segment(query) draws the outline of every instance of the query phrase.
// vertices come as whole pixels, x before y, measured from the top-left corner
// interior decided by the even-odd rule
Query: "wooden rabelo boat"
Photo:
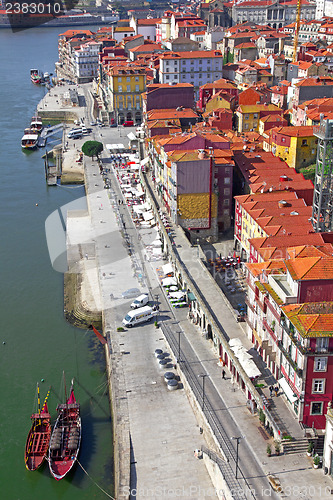
[[[56,480],[60,480],[65,477],[74,465],[77,459],[80,447],[81,439],[81,428],[80,405],[75,399],[73,387],[73,381],[72,384],[69,397],[64,404],[59,404],[57,407],[58,416],[53,429],[50,442],[48,458],[50,471],[52,475]]]
[[[42,409],[40,409],[40,399],[39,386],[37,383],[38,405],[38,412],[32,414],[31,418],[32,420],[32,425],[27,438],[25,450],[25,462],[27,470],[33,471],[40,467],[47,455],[48,451],[51,434],[51,418],[48,411],[47,400],[49,393],[49,391],[46,397]]]

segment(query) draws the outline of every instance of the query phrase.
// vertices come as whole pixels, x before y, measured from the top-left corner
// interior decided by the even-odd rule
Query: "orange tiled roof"
[[[333,260],[332,256],[328,257],[305,257],[301,259],[292,259],[288,260],[286,264],[289,272],[294,280],[318,280],[333,279]]]
[[[292,304],[280,307],[302,337],[333,337],[333,302],[310,302],[312,303],[296,304]]]

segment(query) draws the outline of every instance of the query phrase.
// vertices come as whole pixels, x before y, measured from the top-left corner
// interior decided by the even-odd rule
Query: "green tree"
[[[93,158],[94,156],[98,157],[99,155],[103,150],[103,145],[101,142],[95,141],[87,141],[83,144],[82,148],[82,152],[87,156]]]

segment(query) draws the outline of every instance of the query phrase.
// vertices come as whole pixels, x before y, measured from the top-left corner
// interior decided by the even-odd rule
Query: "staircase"
[[[291,441],[287,441],[283,442],[283,450],[285,454],[306,454],[308,448],[308,444],[309,442],[307,438],[302,438]]]

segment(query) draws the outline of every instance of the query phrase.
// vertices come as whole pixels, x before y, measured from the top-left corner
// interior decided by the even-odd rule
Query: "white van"
[[[128,312],[122,322],[124,326],[129,328],[133,326],[135,326],[140,323],[146,322],[152,319],[154,315],[153,309],[149,306],[145,306],[137,309],[133,311]]]
[[[82,135],[82,128],[80,128],[82,127],[70,130],[68,134],[67,133],[67,138],[72,138],[77,135],[79,134]]]
[[[131,303],[131,308],[134,309],[140,308],[144,306],[148,303],[149,299],[149,298],[147,294],[143,294],[139,296]]]

